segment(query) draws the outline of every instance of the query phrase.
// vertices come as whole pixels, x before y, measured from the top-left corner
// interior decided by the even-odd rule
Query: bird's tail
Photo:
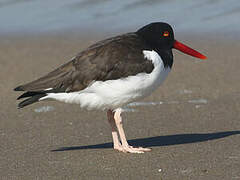
[[[26,106],[34,103],[39,101],[39,99],[47,95],[46,92],[42,91],[36,91],[38,92],[32,91],[27,91],[17,98],[17,100],[24,98],[28,98],[22,101],[18,104],[18,108],[22,108]],[[21,91],[18,87],[13,90],[17,91]]]

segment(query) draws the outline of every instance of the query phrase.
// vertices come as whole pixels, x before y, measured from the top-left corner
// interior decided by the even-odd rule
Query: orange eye
[[[164,31],[163,35],[164,37],[168,37],[169,36],[169,32],[168,31]]]

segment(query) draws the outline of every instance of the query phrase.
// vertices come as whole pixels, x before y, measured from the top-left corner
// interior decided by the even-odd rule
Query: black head
[[[174,41],[174,33],[172,28],[169,24],[162,22],[156,22],[147,25],[143,27],[136,32],[151,48],[161,50],[166,49],[170,49],[173,47]]]
[[[162,22],[156,22],[147,25],[143,27],[136,32],[153,50],[157,50],[163,57],[167,53],[169,57],[168,58],[172,59],[172,57],[170,57],[172,52],[172,48],[179,50],[184,53],[201,59],[206,59],[207,57],[205,56],[193,49],[174,39],[174,33],[172,28],[169,24]]]

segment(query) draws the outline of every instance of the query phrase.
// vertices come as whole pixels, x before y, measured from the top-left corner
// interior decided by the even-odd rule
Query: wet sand
[[[209,60],[203,62],[182,54],[174,49],[175,59],[173,70],[163,85],[151,96],[141,101],[140,106],[130,106],[127,108],[134,108],[135,112],[127,112],[123,115],[126,134],[131,145],[148,147],[152,148],[152,152],[141,154],[126,154],[117,152],[112,149],[112,142],[110,129],[104,112],[82,110],[76,105],[65,104],[58,102],[43,102],[18,110],[16,98],[19,94],[11,90],[18,85],[32,80],[50,71],[54,68],[71,59],[75,54],[95,41],[107,36],[68,36],[58,35],[35,37],[2,37],[0,44],[0,89],[1,93],[0,148],[0,179],[89,179],[159,179],[163,180],[184,179],[225,179],[240,179],[240,85],[239,81],[240,73],[239,69],[240,65],[239,54],[240,44],[236,42],[204,38],[197,38],[178,37],[182,41],[207,55]]]

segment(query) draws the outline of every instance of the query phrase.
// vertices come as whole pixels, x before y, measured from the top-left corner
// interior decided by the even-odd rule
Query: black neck
[[[167,67],[171,68],[173,64],[173,54],[171,49],[167,50],[166,49],[162,50],[160,49],[155,50],[157,51],[157,52],[160,56],[164,64],[164,67],[167,68]]]
[[[153,45],[146,40],[141,34],[142,33],[137,32],[137,33],[141,39],[149,48],[149,49],[153,50],[157,52],[161,58],[164,64],[164,67],[167,68],[167,67],[171,68],[173,64],[173,55],[172,50],[171,48],[163,49],[157,48],[156,49],[157,45]]]

